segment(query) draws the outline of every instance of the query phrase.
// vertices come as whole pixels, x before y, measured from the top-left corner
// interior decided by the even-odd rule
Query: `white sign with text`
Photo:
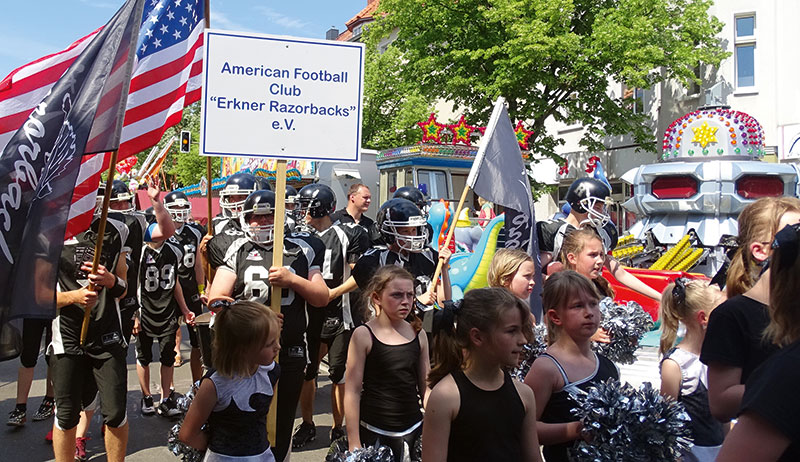
[[[360,149],[364,56],[364,44],[206,29],[201,121],[200,154],[212,156],[265,157],[291,160],[295,159],[358,162]]]

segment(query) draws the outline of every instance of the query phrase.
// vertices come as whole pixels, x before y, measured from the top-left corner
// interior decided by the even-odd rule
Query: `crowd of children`
[[[800,460],[800,435],[791,419],[798,407],[791,388],[798,380],[800,321],[793,294],[800,281],[800,199],[762,198],[747,206],[739,218],[739,245],[722,288],[700,280],[676,279],[660,295],[637,279],[608,255],[617,237],[602,208],[608,189],[598,181],[577,180],[566,196],[572,210],[565,220],[537,226],[547,275],[542,294],[542,319],[535,319],[527,305],[537,276],[533,257],[520,250],[498,249],[490,265],[486,288],[468,290],[461,301],[452,301],[447,267],[451,252],[432,249],[425,212],[402,195],[384,203],[375,223],[362,215],[369,204],[369,189],[362,184],[351,188],[347,206],[338,211],[332,189],[314,183],[287,197],[292,209],[283,244],[283,267],[273,267],[275,193],[248,173],[230,176],[221,196],[222,215],[210,223],[217,235],[203,238],[206,230],[192,222],[189,200],[174,191],[160,204],[157,184],[149,185],[155,215],[149,218],[121,205],[106,230],[100,272],[87,274],[97,230],[90,230],[66,243],[59,274],[58,317],[54,320],[48,350],[53,386],[33,420],[56,416],[53,437],[56,460],[86,460],[80,446],[94,408],[103,412],[109,461],[124,459],[126,438],[124,359],[130,336],[135,335],[142,414],[180,415],[172,378],[180,316],[190,329],[192,377],[200,384],[178,436],[184,443],[206,452],[205,461],[281,461],[316,437],[312,410],[320,359],[327,353],[332,386],[333,441],[345,437],[348,450],[374,445],[390,447],[395,461],[567,461],[577,440],[592,442],[592,432],[571,414],[577,395],[606,380],[621,377],[614,363],[591,348],[594,341],[610,341],[601,326],[600,299],[615,295],[603,272],[604,268],[623,284],[650,297],[660,296],[661,342],[661,394],[682,403],[689,415],[693,447],[679,456],[682,461]],[[36,349],[45,328],[27,324],[16,406],[9,416],[9,425],[23,426]],[[510,376],[538,321],[547,326],[547,346],[521,382]],[[202,375],[195,321],[205,304],[213,313],[213,365]],[[159,344],[161,399],[156,403],[149,388],[153,341]],[[93,307],[86,347],[77,346],[83,309]],[[273,435],[268,434],[267,414],[276,392],[276,421]],[[117,184],[113,199],[123,205],[133,197]],[[280,315],[269,309],[274,287],[280,290]],[[291,431],[299,402],[303,418],[300,426]],[[437,263],[443,267],[441,280],[433,280]]]

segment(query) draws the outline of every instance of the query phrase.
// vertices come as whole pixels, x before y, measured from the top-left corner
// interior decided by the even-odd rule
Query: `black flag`
[[[58,265],[73,191],[79,170],[82,155],[110,151],[118,148],[139,29],[141,23],[144,0],[128,0],[92,41],[58,81],[10,140],[0,158],[0,295],[0,361],[16,356],[13,346],[14,329],[7,325],[9,320],[17,318],[53,318],[55,314],[55,291]]]

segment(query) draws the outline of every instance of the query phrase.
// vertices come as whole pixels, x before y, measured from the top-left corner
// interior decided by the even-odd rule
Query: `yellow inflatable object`
[[[464,293],[472,289],[488,287],[488,270],[490,266],[497,249],[497,238],[504,225],[504,221],[500,221],[499,224],[492,229],[486,244],[486,247],[482,255],[481,260],[475,271],[474,275],[467,286],[464,290]]]
[[[456,223],[456,227],[470,227],[474,226],[469,219],[469,209],[465,207],[462,210]]]

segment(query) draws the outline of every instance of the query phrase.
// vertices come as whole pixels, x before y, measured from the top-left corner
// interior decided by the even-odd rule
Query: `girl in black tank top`
[[[434,360],[436,366],[429,376],[429,383],[433,388],[427,404],[423,433],[423,457],[424,461],[456,461],[460,462],[479,461],[540,461],[539,447],[535,426],[535,399],[530,389],[523,384],[513,381],[505,369],[516,367],[519,353],[531,332],[529,307],[505,288],[485,288],[468,291],[461,303],[445,305],[435,337]]]
[[[565,270],[550,276],[543,288],[543,306],[551,344],[546,351],[535,360],[524,382],[535,392],[537,407],[537,425],[539,441],[544,445],[543,451],[545,462],[568,461],[568,451],[583,436],[581,423],[572,416],[570,411],[577,405],[572,396],[610,378],[619,379],[619,372],[611,361],[591,350],[591,337],[597,331],[601,318],[598,302],[600,298],[593,283],[583,275],[571,270]]]
[[[420,334],[419,321],[415,327],[405,321],[409,314],[413,315],[414,295],[413,277],[405,270],[396,266],[386,266],[377,271],[366,291],[378,316],[354,330],[348,352],[345,385],[345,415],[349,449],[376,444],[388,446],[392,451],[396,462],[408,458],[419,461],[419,454],[412,453],[421,433],[422,415],[421,408],[425,390],[425,378],[429,370],[427,338],[424,333]]]

